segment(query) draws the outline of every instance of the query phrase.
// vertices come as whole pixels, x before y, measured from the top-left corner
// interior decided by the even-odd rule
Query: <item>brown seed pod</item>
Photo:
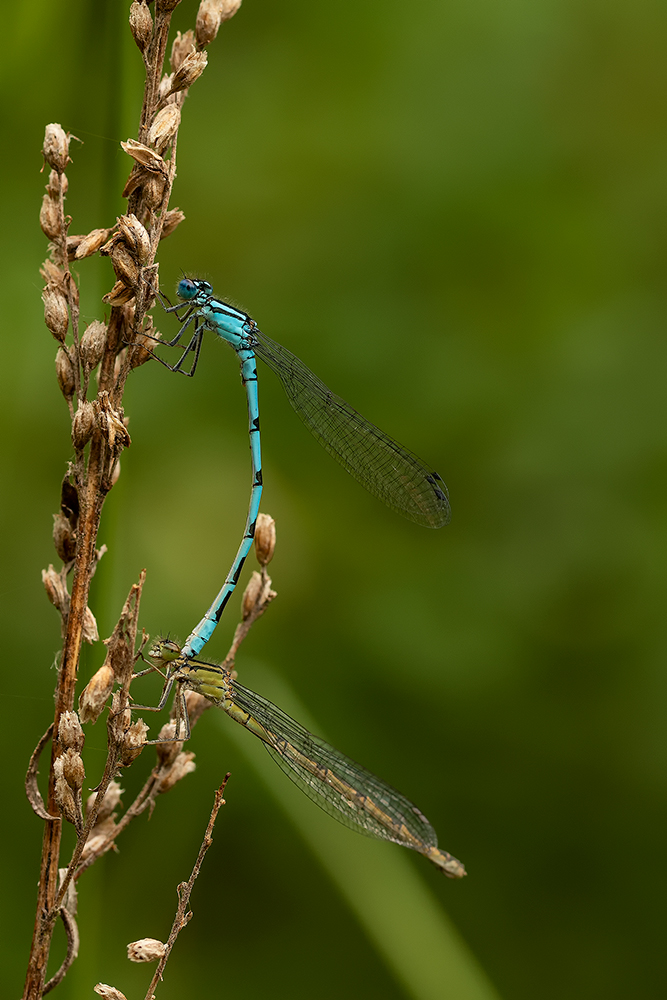
[[[120,803],[120,798],[124,791],[116,780],[110,782],[101,804],[98,814],[96,826],[109,818]],[[89,814],[97,798],[98,793],[94,792],[88,797],[86,804],[86,814]]]
[[[107,339],[107,325],[98,320],[95,320],[87,326],[81,338],[80,345],[80,356],[83,364],[89,373],[99,364],[103,354]]]
[[[59,759],[62,761],[62,773],[69,786],[77,792],[82,787],[85,776],[85,770],[81,756],[74,748],[68,748]]]
[[[61,513],[54,514],[53,538],[57,554],[65,564],[71,562],[74,558],[76,550],[76,534],[72,531],[69,520]]]
[[[61,190],[65,188],[67,180],[66,175],[61,175],[52,169],[49,174],[49,178],[46,187],[47,193],[55,200],[59,199]]]
[[[221,23],[230,18],[237,12],[241,5],[241,0],[202,0],[198,12],[196,22],[196,41],[199,48],[203,48],[215,39]]]
[[[118,222],[120,236],[132,254],[140,264],[144,264],[148,261],[150,254],[151,243],[149,235],[142,223],[132,213],[119,217]]]
[[[178,32],[173,42],[170,57],[170,64],[172,73],[177,72],[187,55],[191,53],[195,52],[195,47],[194,32],[190,29],[184,33]]]
[[[71,748],[80,752],[86,739],[77,715],[75,711],[66,711],[61,714],[59,722],[58,735],[61,745],[65,749]]]
[[[144,186],[144,198],[147,209],[155,211],[161,207],[166,183],[166,179],[157,175],[150,175]]]
[[[92,403],[86,399],[80,402],[72,422],[72,438],[75,449],[78,451],[82,450],[90,439],[95,429],[96,423],[96,418],[95,409]]]
[[[65,282],[64,284],[65,274],[63,269],[59,267],[51,260],[47,258],[40,268],[40,274],[48,286],[52,286],[64,292]]]
[[[164,218],[164,222],[161,234],[161,240],[172,234],[177,227],[185,218],[184,213],[178,208],[168,210]]]
[[[158,102],[161,106],[167,103],[172,103],[176,100],[175,96],[170,96],[174,73],[168,74],[165,73],[160,82],[158,89]]]
[[[68,614],[69,608],[70,598],[61,574],[56,572],[53,565],[49,564],[48,570],[42,570],[42,580],[49,600],[64,617]]]
[[[130,961],[137,963],[145,963],[159,960],[164,956],[166,949],[166,945],[157,939],[149,938],[145,938],[128,944],[127,949],[127,956]]]
[[[177,782],[181,780],[188,774],[196,769],[194,762],[195,753],[191,752],[181,752],[178,756],[169,770],[162,778],[157,789],[158,793],[162,794],[170,790]]]
[[[142,53],[146,51],[151,38],[153,27],[153,20],[147,5],[133,0],[130,8],[129,21],[131,32],[136,43]]]
[[[271,560],[274,554],[276,542],[276,529],[274,519],[267,514],[259,513],[257,518],[254,543],[257,561],[259,562],[260,566],[265,567]]]
[[[59,200],[57,200],[47,193],[43,197],[40,212],[40,225],[45,236],[49,239],[54,241],[59,239],[62,231],[61,227],[62,223]]]
[[[56,778],[55,785],[55,799],[59,810],[66,820],[76,827],[79,822],[79,817],[73,792],[61,772]],[[54,773],[57,773],[57,766],[60,761],[56,761],[54,765]]]
[[[93,988],[94,992],[101,996],[105,1000],[127,1000],[124,994],[116,988],[110,985],[101,983],[97,983]]]
[[[67,248],[68,260],[79,260],[91,256],[97,252],[108,237],[111,230],[107,228],[96,229],[87,234],[73,236],[67,238]]]
[[[134,296],[134,291],[126,286],[122,281],[117,281],[111,290],[107,294],[103,296],[102,301],[112,306],[120,306],[130,301]]]
[[[46,126],[42,151],[45,159],[50,166],[60,174],[62,174],[71,160],[69,156],[69,144],[71,136],[63,130],[61,126],[55,122]]]
[[[69,321],[66,297],[61,290],[52,285],[47,285],[42,292],[44,307],[45,324],[56,340],[64,342],[67,332]]]
[[[118,279],[122,281],[126,286],[133,289],[136,288],[139,275],[139,267],[135,259],[130,251],[124,243],[119,241],[113,248],[110,254],[113,268]]]
[[[56,355],[55,363],[57,379],[62,392],[67,401],[71,400],[75,391],[75,380],[74,369],[67,353],[63,348],[59,348]]]
[[[181,113],[179,107],[174,104],[167,104],[156,116],[149,130],[147,142],[159,152],[163,153],[170,145],[179,127],[181,119]]]
[[[89,607],[85,608],[82,626],[82,640],[90,644],[93,644],[99,640],[99,633],[95,617]]]
[[[178,70],[174,75],[170,91],[170,93],[176,93],[189,88],[201,75],[206,67],[207,63],[207,56],[205,52],[192,52],[186,56]]]
[[[121,142],[121,146],[125,152],[133,158],[137,164],[152,172],[158,173],[165,177],[167,176],[167,168],[165,162],[161,156],[148,146],[135,140],[129,139],[125,142]],[[127,196],[123,193],[123,197]]]
[[[81,722],[85,723],[90,721],[95,722],[101,713],[113,687],[114,679],[113,670],[105,663],[93,676],[82,692],[79,701],[79,714]]]
[[[120,764],[125,767],[130,766],[140,754],[146,744],[146,735],[148,732],[148,727],[140,718],[129,727],[125,733],[120,749]]]
[[[244,621],[249,618],[261,596],[263,588],[263,581],[260,573],[254,571],[244,591],[242,602],[242,617]]]

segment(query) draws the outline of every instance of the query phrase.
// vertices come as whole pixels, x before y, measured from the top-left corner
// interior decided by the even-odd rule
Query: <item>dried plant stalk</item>
[[[81,721],[97,719],[116,684],[108,726],[108,754],[102,781],[84,813],[82,790],[84,777],[83,734],[74,706],[81,643],[98,641],[97,623],[87,604],[91,580],[105,548],[95,548],[104,500],[118,478],[120,453],[131,444],[121,403],[128,373],[149,359],[146,347],[159,336],[146,312],[153,304],[158,286],[156,256],[160,239],[174,232],[184,215],[168,206],[176,170],[176,148],[181,112],[189,88],[206,67],[205,47],[240,4],[232,0],[203,0],[195,30],[177,36],[172,53],[172,72],[163,75],[171,17],[180,0],[156,0],[153,16],[147,2],[134,1],[130,8],[130,29],[144,61],[146,75],[138,138],[122,144],[134,162],[126,185],[127,211],[112,225],[102,225],[86,234],[70,236],[65,208],[72,137],[56,122],[46,127],[42,153],[49,172],[39,223],[50,242],[48,256],[42,267],[45,324],[57,343],[56,376],[71,416],[74,458],[61,485],[59,510],[54,517],[54,542],[63,569],[49,568],[43,575],[47,595],[60,614],[63,641],[57,680],[46,805],[37,787],[37,762],[50,734],[40,741],[31,761],[26,784],[30,802],[44,826],[36,917],[23,997],[38,1000],[64,977],[78,950],[73,885],[83,871],[111,845],[130,820],[155,802],[155,797],[187,773],[190,761],[160,761],[137,799],[118,823],[114,809],[120,799],[120,787],[115,780],[120,768],[130,765],[141,752],[147,727],[139,720],[132,723],[128,706],[143,576],[132,590],[108,645],[106,660],[86,687],[81,705]],[[109,257],[117,280],[103,300],[111,307],[107,322],[97,320],[80,332],[78,286],[69,266],[98,252]],[[68,942],[67,959],[49,983],[44,983],[54,926],[59,918],[64,924]],[[60,869],[62,820],[72,823],[77,832],[76,848],[66,868]],[[92,372],[97,370],[97,392],[88,399]]]

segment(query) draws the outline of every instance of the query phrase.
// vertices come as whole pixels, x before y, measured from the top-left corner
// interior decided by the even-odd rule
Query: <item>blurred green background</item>
[[[199,769],[122,837],[119,847],[80,882],[81,956],[57,995],[88,998],[97,979],[142,996],[150,971],[125,960],[125,943],[141,936],[166,937],[175,907],[175,885],[191,871],[217,783],[229,768],[228,800],[193,898],[194,919],[180,938],[158,996],[396,997],[606,1000],[664,997],[667,788],[665,601],[667,432],[665,427],[666,11],[657,0],[548,0],[541,2],[249,0],[223,30],[185,107],[174,200],[188,218],[161,250],[161,286],[170,293],[183,270],[206,277],[363,413],[434,464],[450,487],[453,523],[435,534],[387,512],[331,461],[297,420],[271,372],[259,373],[266,489],[261,507],[277,519],[279,544],[271,572],[279,597],[243,647],[237,665],[243,681],[291,708],[338,746],[412,797],[470,873],[462,883],[447,882],[419,856],[340,831],[300,800],[266,754],[266,778],[255,769],[251,737],[211,711],[192,738]],[[124,4],[34,1],[6,11],[3,67],[5,102],[2,410],[4,620],[2,823],[5,899],[0,993],[18,996],[29,949],[42,830],[21,792],[27,758],[51,718],[58,619],[42,591],[39,572],[52,560],[51,522],[70,449],[66,409],[54,377],[55,346],[43,324],[38,269],[47,245],[38,224],[43,125],[56,120],[84,141],[73,145],[68,205],[74,234],[111,223],[124,207],[119,195],[130,164],[118,141],[135,135],[142,75]],[[147,365],[132,374],[124,401],[133,441],[105,510],[100,539],[109,546],[94,582],[91,606],[106,637],[140,568],[149,571],[140,624],[185,638],[221,585],[243,529],[249,482],[245,405],[234,356],[209,336],[195,381]],[[79,267],[84,321],[104,316],[100,298],[113,282],[109,261],[86,260]],[[101,723],[87,734],[88,784],[99,780],[105,735]],[[206,651],[222,658],[238,617],[239,593]],[[128,804],[151,764],[147,756],[122,779]],[[448,917],[484,971],[478,979],[464,946],[445,949]],[[83,681],[103,662],[102,644],[83,651]],[[184,0],[172,23],[183,31],[193,24],[197,4]],[[391,939],[393,917],[416,939]],[[157,326],[171,335],[176,323],[156,313]],[[464,968],[458,986],[441,968]]]

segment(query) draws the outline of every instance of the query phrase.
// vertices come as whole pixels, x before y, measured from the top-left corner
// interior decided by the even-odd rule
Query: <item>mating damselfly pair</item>
[[[247,401],[252,474],[250,502],[242,540],[224,584],[205,615],[189,635],[182,649],[172,642],[159,641],[150,652],[154,662],[167,667],[165,687],[159,707],[163,708],[171,688],[176,684],[178,717],[189,732],[183,690],[191,688],[218,706],[260,738],[280,767],[308,796],[332,816],[361,833],[393,841],[422,853],[451,878],[465,875],[464,865],[438,847],[435,831],[417,807],[394,789],[305,729],[269,701],[239,684],[223,667],[195,659],[213,633],[234,590],[254,537],[262,489],[262,474],[256,358],[260,358],[278,376],[294,409],[325,449],[368,490],[397,512],[421,525],[437,529],[449,523],[450,511],[446,486],[435,470],[371,423],[330,390],[295,355],[263,334],[250,316],[213,295],[210,283],[185,277],[178,284],[179,305],[167,305],[167,312],[175,313],[181,324],[176,336],[162,345],[176,347],[191,326],[192,334],[175,366],[154,355],[169,370],[192,376],[197,369],[204,331],[208,328],[233,348],[239,359]]]

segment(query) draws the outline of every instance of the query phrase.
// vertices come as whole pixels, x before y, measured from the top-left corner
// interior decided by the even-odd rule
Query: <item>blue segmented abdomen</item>
[[[256,359],[253,350],[245,348],[237,350],[241,365],[241,375],[247,398],[252,475],[252,482],[249,506],[243,537],[235,558],[223,586],[205,615],[188,637],[183,648],[183,655],[189,658],[197,656],[213,633],[238,582],[245,561],[253,542],[262,491],[261,449]]]

